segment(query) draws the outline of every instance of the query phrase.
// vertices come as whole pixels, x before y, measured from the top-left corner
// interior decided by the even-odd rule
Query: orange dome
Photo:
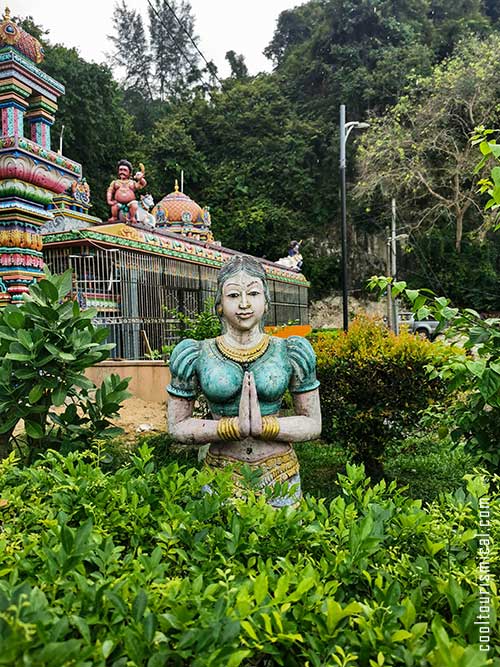
[[[15,48],[28,58],[38,64],[42,62],[44,58],[44,53],[43,48],[38,40],[21,28],[10,19],[10,10],[6,7],[3,19],[0,23],[0,48],[10,46]]]
[[[203,212],[200,206],[186,195],[176,189],[175,191],[165,196],[153,209],[152,212],[156,219],[158,209],[161,209],[165,215],[166,220],[170,223],[178,222],[186,224],[199,222],[203,222]]]

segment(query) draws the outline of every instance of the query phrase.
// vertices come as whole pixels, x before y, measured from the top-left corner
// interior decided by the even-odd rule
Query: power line
[[[196,69],[196,65],[192,62],[184,52],[172,35],[169,32],[168,28],[163,21],[160,15],[156,9],[151,3],[150,0],[147,1],[151,9],[157,17],[160,23],[170,36],[175,47],[180,54],[187,62],[193,70]]]
[[[222,82],[214,71],[214,66],[213,62],[208,62],[204,55],[201,51],[192,37],[176,14],[174,10],[166,0],[162,0],[172,14],[184,33],[185,33],[207,66],[207,68],[211,76],[216,79],[218,83],[222,86]],[[168,28],[165,24],[161,16],[150,0],[146,0],[150,8],[156,16],[162,26],[168,32]],[[196,68],[170,33],[169,33],[177,49],[193,69]]]
[[[164,3],[171,12],[179,25],[183,31],[187,36],[207,66],[208,70],[217,81],[222,85],[222,81],[218,78],[217,74],[213,71],[214,65],[213,61],[208,62],[204,55],[189,32],[184,25],[177,16],[167,0],[163,0]],[[148,3],[151,4],[149,0]]]

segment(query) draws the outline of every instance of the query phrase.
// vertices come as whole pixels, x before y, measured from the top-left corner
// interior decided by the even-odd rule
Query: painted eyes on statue
[[[231,292],[226,294],[226,297],[231,299],[240,297],[240,293],[238,292]],[[262,293],[261,292],[257,290],[253,290],[249,292],[246,295],[254,297],[258,296]]]

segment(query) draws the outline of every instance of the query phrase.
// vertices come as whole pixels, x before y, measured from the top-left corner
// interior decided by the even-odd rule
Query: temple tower
[[[0,110],[1,126],[0,149],[0,307],[7,304],[19,302],[31,283],[43,275],[42,237],[39,229],[53,219],[53,213],[50,209],[54,195],[62,193],[81,177],[81,166],[51,150],[50,130],[54,120],[58,97],[64,93],[64,86],[36,67],[44,58],[42,45],[10,19],[10,13],[7,8],[0,24]]]

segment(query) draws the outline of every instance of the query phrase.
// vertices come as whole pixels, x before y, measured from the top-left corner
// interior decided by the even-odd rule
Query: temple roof
[[[93,226],[89,226],[83,229],[60,229],[56,231],[47,227],[43,236],[44,247],[50,247],[80,245],[87,243],[94,245],[98,243],[101,247],[126,248],[150,254],[164,255],[194,263],[212,266],[219,268],[225,260],[237,253],[230,249],[210,243],[205,243],[192,239],[187,239],[166,229],[158,229],[152,230],[138,225],[132,226],[122,223],[112,223]],[[259,259],[269,277],[282,282],[286,282],[308,287],[310,282],[300,273],[294,272],[271,261]]]
[[[44,58],[44,51],[42,46],[38,40],[20,27],[10,19],[10,10],[7,6],[2,20],[0,23],[0,48],[7,46],[13,47],[34,62],[38,64],[42,62]]]

